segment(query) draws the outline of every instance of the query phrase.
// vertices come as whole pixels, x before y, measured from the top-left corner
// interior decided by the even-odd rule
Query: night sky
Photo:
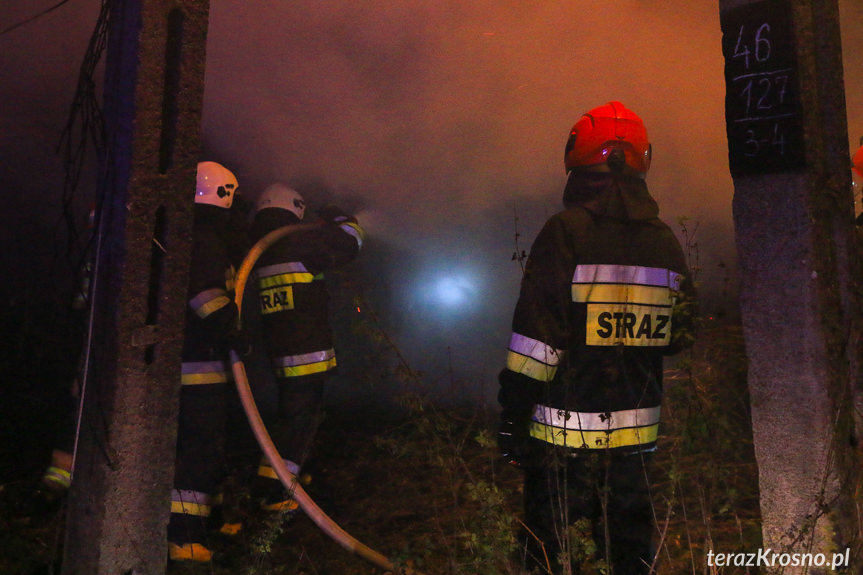
[[[725,135],[723,66],[718,2],[624,0],[606,3],[477,0],[472,2],[432,0],[358,2],[212,0],[203,125],[205,159],[222,162],[237,174],[242,194],[251,199],[270,182],[280,179],[301,191],[313,209],[331,201],[357,213],[368,234],[367,249],[349,271],[355,281],[340,287],[361,292],[380,312],[385,327],[411,363],[433,381],[456,378],[471,394],[489,396],[504,360],[512,310],[517,296],[521,267],[511,258],[516,248],[527,250],[546,217],[560,209],[564,182],[563,149],[569,128],[585,110],[618,99],[643,117],[655,152],[647,183],[660,205],[660,216],[687,240],[677,221],[684,217],[699,261],[705,313],[733,312],[733,297],[722,294],[736,279],[731,203],[733,191]],[[96,0],[71,0],[52,13],[0,36],[0,196],[7,223],[2,230],[8,300],[23,305],[36,296],[53,303],[49,277],[69,271],[62,252],[66,235],[61,220],[62,162],[55,149],[69,112],[79,69],[100,5]],[[842,0],[841,7],[850,151],[854,152],[863,133],[863,1]],[[55,0],[33,0],[0,5],[0,30],[55,4]],[[350,292],[336,297],[337,325],[354,311]],[[93,193],[85,185],[71,203],[81,222]]]

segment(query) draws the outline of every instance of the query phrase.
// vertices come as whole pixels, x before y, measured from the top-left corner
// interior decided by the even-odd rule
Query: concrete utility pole
[[[94,337],[84,402],[84,412],[70,499],[63,575],[164,574],[167,565],[166,527],[169,514],[179,397],[180,358],[189,261],[196,166],[200,152],[200,129],[209,2],[205,0],[113,0],[110,7],[104,102],[108,144],[101,184],[104,197],[94,296]]]
[[[720,0],[726,82],[726,116],[730,165],[735,187],[733,207],[741,275],[741,308],[748,360],[754,441],[758,467],[764,547],[776,552],[826,554],[796,567],[793,556],[779,556],[762,571],[790,573],[830,573],[833,556],[850,548],[851,573],[863,569],[858,547],[860,534],[854,495],[858,480],[852,392],[860,386],[859,307],[854,284],[859,278],[859,258],[854,245],[854,214],[837,0]]]

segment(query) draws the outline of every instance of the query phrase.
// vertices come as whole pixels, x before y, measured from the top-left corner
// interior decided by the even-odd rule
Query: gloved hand
[[[498,446],[501,456],[506,462],[519,468],[529,466],[533,458],[533,452],[528,427],[529,421],[513,421],[509,419],[502,418],[499,426],[497,440]]]
[[[318,211],[318,215],[324,222],[332,224],[339,224],[347,222],[356,223],[357,221],[355,217],[349,215],[339,208],[333,205],[328,205]]]
[[[228,349],[235,351],[239,357],[247,357],[251,354],[252,346],[248,336],[244,330],[235,327],[229,331],[223,336],[223,340]]]

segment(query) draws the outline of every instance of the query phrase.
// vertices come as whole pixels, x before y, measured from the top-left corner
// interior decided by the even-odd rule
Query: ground
[[[442,407],[412,396],[384,409],[330,404],[306,471],[312,477],[305,489],[324,511],[348,533],[395,564],[429,574],[457,574],[508,575],[525,573],[515,542],[520,526],[520,471],[499,461],[494,444],[494,414],[469,407]],[[666,396],[659,451],[650,472],[653,481],[660,553],[656,568],[661,575],[705,572],[705,551],[755,551],[760,545],[756,471],[752,451],[741,337],[737,327],[709,330],[685,361],[670,364],[666,379]],[[243,518],[244,529],[236,536],[213,535],[214,563],[208,566],[172,565],[169,574],[208,574],[360,575],[382,573],[381,569],[332,541],[304,514],[272,518],[259,513],[244,485],[256,455],[254,447],[239,441],[228,464],[230,476],[226,486],[230,507]],[[45,455],[21,457],[8,448],[2,452],[0,502],[0,574],[29,575],[57,573],[62,552],[64,507],[61,500],[48,504],[33,494]],[[723,573],[753,572],[726,568]],[[7,435],[25,430],[3,429]]]

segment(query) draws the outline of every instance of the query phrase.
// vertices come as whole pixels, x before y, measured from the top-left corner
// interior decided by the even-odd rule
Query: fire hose
[[[281,482],[292,495],[306,515],[333,540],[344,548],[385,571],[398,573],[400,575],[423,575],[408,568],[396,568],[388,558],[359,541],[344,530],[319,507],[304,490],[293,473],[289,470],[272,441],[255,402],[249,385],[244,363],[235,351],[231,349],[230,356],[233,375],[243,408],[257,441]],[[270,246],[287,235],[319,228],[318,224],[301,224],[281,227],[267,234],[254,245],[246,256],[235,278],[235,301],[240,313],[239,325],[241,320],[244,289],[252,269],[259,258]]]

